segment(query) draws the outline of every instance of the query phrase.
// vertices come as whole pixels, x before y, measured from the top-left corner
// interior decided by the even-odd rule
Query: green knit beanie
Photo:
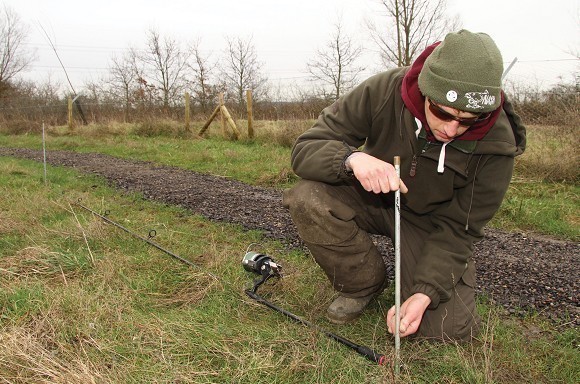
[[[498,108],[501,102],[501,80],[503,69],[503,61],[500,51],[490,36],[484,33],[474,33],[464,30],[454,33],[449,33],[427,58],[419,75],[418,84],[422,94],[439,104],[451,107],[461,111],[477,113],[490,112]]]

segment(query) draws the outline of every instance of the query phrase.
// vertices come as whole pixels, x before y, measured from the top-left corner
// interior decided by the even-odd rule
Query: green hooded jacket
[[[403,219],[411,221],[415,225],[430,231],[415,273],[412,293],[420,292],[428,295],[432,300],[430,308],[436,308],[440,301],[448,301],[454,286],[468,268],[473,254],[473,243],[483,238],[483,228],[499,208],[511,179],[515,157],[524,152],[526,140],[525,128],[510,103],[506,100],[499,118],[483,139],[476,141],[455,140],[446,145],[443,172],[438,172],[442,144],[427,142],[425,128],[419,129],[415,119],[403,102],[401,95],[401,84],[408,68],[397,68],[371,77],[322,111],[316,123],[296,140],[292,153],[292,167],[296,174],[305,179],[337,184],[352,177],[345,169],[345,160],[354,151],[360,150],[392,164],[394,156],[401,157],[401,177],[410,191],[401,197]]]

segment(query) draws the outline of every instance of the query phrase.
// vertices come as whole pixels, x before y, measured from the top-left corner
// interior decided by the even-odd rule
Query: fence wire
[[[538,92],[533,91],[513,93],[506,91],[507,96],[525,124],[542,125],[577,126],[580,122],[580,85],[570,86],[557,90]],[[180,122],[185,119],[185,102],[181,100],[168,106],[161,106],[153,104],[144,104],[104,101],[79,97],[79,103],[88,123],[99,124],[115,122],[138,123],[165,120]],[[66,99],[56,99],[48,101],[35,98],[13,98],[7,97],[0,99],[0,129],[4,131],[11,126],[20,127],[34,122],[36,126],[43,122],[49,125],[59,126],[68,124],[68,104]],[[328,100],[312,99],[304,101],[264,102],[253,102],[253,118],[257,120],[302,120],[315,119],[322,109],[332,102]],[[211,114],[215,106],[203,109],[193,102],[190,108],[191,121],[205,121]],[[247,120],[245,105],[233,105],[226,105],[235,120]],[[80,113],[75,107],[72,112],[76,125],[82,125]]]

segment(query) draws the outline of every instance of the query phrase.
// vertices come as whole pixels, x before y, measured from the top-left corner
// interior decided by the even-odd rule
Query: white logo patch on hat
[[[456,101],[458,96],[456,91],[452,90],[451,90],[447,92],[446,97],[449,102],[454,102]]]
[[[489,94],[488,89],[483,92],[468,92],[464,95],[468,100],[467,108],[478,109],[482,109],[486,105],[491,105],[495,104],[495,96]]]

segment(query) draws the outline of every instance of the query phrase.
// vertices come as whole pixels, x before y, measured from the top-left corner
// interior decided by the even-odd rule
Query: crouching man
[[[397,68],[373,76],[323,110],[315,124],[298,138],[292,152],[292,168],[302,179],[296,186],[284,193],[284,204],[288,209],[302,239],[339,294],[327,310],[327,317],[332,323],[342,324],[356,319],[366,307],[388,284],[383,258],[368,234],[394,235],[394,191],[401,189],[401,286],[402,298],[400,332],[402,337],[410,335],[441,339],[468,340],[476,335],[479,321],[475,304],[475,267],[473,259],[473,244],[483,237],[483,228],[499,208],[511,179],[515,157],[525,150],[525,128],[500,88],[503,66],[502,57],[494,41],[486,34],[461,30],[428,47],[410,67]],[[401,179],[397,177],[392,163],[394,156],[401,156]],[[386,314],[389,331],[394,332],[394,307]]]

